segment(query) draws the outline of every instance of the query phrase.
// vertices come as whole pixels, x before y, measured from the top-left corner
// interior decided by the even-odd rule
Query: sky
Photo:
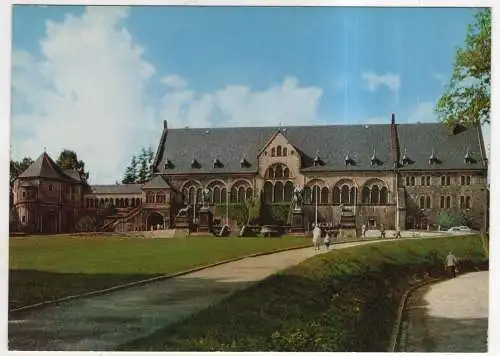
[[[12,122],[11,153],[13,160],[28,156],[34,159],[46,150],[55,160],[62,149],[74,149],[90,171],[90,184],[112,184],[121,179],[132,156],[144,146],[151,145],[155,151],[166,119],[170,128],[187,127],[264,126],[318,124],[366,124],[389,123],[391,113],[395,113],[397,123],[438,121],[433,109],[449,80],[457,46],[463,45],[467,27],[473,20],[476,8],[318,7],[219,7],[153,6],[107,7],[14,5],[12,24]],[[489,128],[484,137],[489,145]]]

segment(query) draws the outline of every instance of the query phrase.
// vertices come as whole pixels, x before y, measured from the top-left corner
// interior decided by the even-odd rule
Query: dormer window
[[[276,152],[275,148],[272,148],[271,151],[271,156],[274,157],[276,156]]]
[[[287,156],[287,149],[285,146],[283,149],[283,153],[282,151],[283,155],[283,156]]]
[[[48,188],[49,191],[53,191],[53,185],[49,185]]]
[[[434,150],[433,150],[430,157],[429,158],[429,164],[432,165],[433,165],[439,162],[439,161],[436,156]]]
[[[173,168],[173,164],[171,160],[167,160],[164,166],[165,169],[169,169]]]
[[[281,146],[277,146],[276,153],[277,156],[281,156],[282,152],[282,148]]]
[[[466,164],[469,164],[473,163],[473,160],[470,152],[468,151],[467,151],[464,157],[464,160]]]
[[[319,152],[316,152],[316,155],[315,155],[313,163],[314,167],[316,167],[322,165],[322,161],[319,155]]]
[[[194,158],[193,158],[191,162],[191,168],[199,168],[200,166],[199,162]]]
[[[376,165],[377,165],[381,162],[380,161],[377,157],[374,149],[373,152],[373,153],[370,159],[370,164],[371,166]]]
[[[410,160],[407,154],[406,148],[405,150],[402,158],[402,162],[403,166],[405,166],[409,164],[410,162]]]
[[[222,167],[222,165],[221,161],[217,158],[216,157],[213,161],[213,168],[218,168]]]
[[[345,157],[345,164],[346,166],[353,165],[354,165],[355,161],[353,159],[349,154],[349,152]]]
[[[240,162],[240,166],[243,168],[249,167],[250,165],[250,164],[247,160],[246,158],[242,158]]]

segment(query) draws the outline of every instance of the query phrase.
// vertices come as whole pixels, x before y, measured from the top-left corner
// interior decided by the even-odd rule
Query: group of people
[[[331,238],[329,233],[327,231],[323,239],[322,235],[322,231],[321,229],[317,224],[313,229],[313,245],[315,250],[320,250],[322,245],[324,245],[328,251],[328,249],[330,249],[331,242]]]

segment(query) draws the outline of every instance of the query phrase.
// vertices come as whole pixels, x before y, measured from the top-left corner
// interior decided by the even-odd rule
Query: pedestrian
[[[327,231],[326,236],[324,240],[324,243],[327,250],[329,250],[331,241],[329,233]]]
[[[456,276],[456,268],[457,260],[455,256],[453,255],[451,251],[449,251],[449,252],[445,259],[445,267],[447,274],[448,278],[455,278]]]
[[[381,239],[385,239],[386,235],[385,232],[385,228],[383,224],[380,225]]]
[[[362,224],[361,233],[362,231],[362,238],[363,240],[366,236],[366,224]]]
[[[313,241],[314,249],[316,250],[320,250],[321,244],[321,230],[317,224],[314,224],[313,233]]]
[[[401,232],[399,226],[398,228],[397,226],[396,231],[395,237],[396,239],[401,238]]]

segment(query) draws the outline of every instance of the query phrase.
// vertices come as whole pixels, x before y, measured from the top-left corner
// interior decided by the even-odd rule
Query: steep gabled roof
[[[279,127],[234,127],[236,128],[184,129],[170,129],[159,160],[158,165],[159,172],[167,174],[257,172],[257,154],[277,132]],[[335,125],[313,126],[292,126],[281,128],[281,132],[296,149],[302,158],[302,171],[369,171],[392,170],[393,166],[391,155],[390,124],[379,124],[375,125]],[[484,144],[482,139],[473,128],[455,135],[440,123],[397,124],[401,151],[407,148],[407,153],[414,163],[400,169],[405,170],[485,169],[480,158]],[[433,147],[441,163],[433,165],[429,165],[429,156]],[[464,163],[464,155],[469,147],[475,162],[471,164]],[[314,167],[314,157],[318,151],[323,165]],[[380,164],[371,164],[371,157],[375,149]],[[353,159],[354,164],[346,165],[345,160],[347,154]],[[213,158],[218,158],[221,162],[220,166],[213,168]],[[250,166],[242,166],[240,162],[244,156],[249,162]],[[169,168],[164,168],[168,158],[172,163]],[[193,158],[199,163],[195,166],[191,165]]]
[[[45,151],[44,153],[37,158],[26,170],[19,175],[19,178],[45,178],[61,180],[70,180],[71,178],[66,175],[60,168],[51,158]]]
[[[166,189],[171,188],[171,185],[167,182],[165,180],[161,175],[156,175],[154,178],[147,182],[142,186],[142,189]]]
[[[83,183],[83,182],[80,175],[78,171],[74,169],[68,169],[63,171],[64,174],[76,182]]]

